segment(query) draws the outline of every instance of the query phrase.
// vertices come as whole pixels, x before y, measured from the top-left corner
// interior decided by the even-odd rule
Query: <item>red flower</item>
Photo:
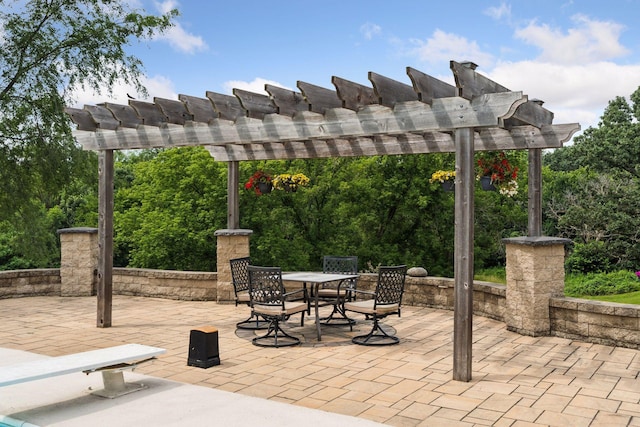
[[[262,183],[271,183],[271,176],[263,171],[262,170],[258,170],[251,176],[244,186],[246,190],[254,190],[257,196],[264,194],[260,191],[259,184]]]

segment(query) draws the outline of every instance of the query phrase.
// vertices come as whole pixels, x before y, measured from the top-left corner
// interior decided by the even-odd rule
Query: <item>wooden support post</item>
[[[455,292],[454,311],[454,327],[453,376],[454,380],[470,382],[472,373],[473,277],[474,269],[474,135],[472,127],[455,130],[456,163],[455,220],[455,248],[454,271]]]
[[[542,149],[530,149],[528,153],[528,172],[529,176],[528,191],[528,237],[538,237],[542,235]]]
[[[104,150],[99,152],[99,211],[98,240],[99,252],[97,282],[97,327],[112,327],[112,296],[113,282],[112,278],[113,262],[113,217],[114,195],[114,155],[113,150]]]
[[[227,229],[239,229],[239,161],[232,161],[228,163],[228,186],[227,190],[228,198],[228,210]]]

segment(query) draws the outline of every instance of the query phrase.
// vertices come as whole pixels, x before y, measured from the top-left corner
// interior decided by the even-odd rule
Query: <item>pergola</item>
[[[335,91],[298,80],[298,92],[265,84],[266,95],[234,89],[233,96],[210,92],[203,98],[180,94],[178,100],[155,98],[153,103],[131,100],[128,105],[108,103],[65,109],[77,126],[74,134],[83,149],[99,151],[99,196],[98,327],[111,327],[113,247],[113,150],[121,150],[201,145],[206,147],[216,160],[228,163],[228,229],[239,229],[239,162],[249,160],[306,159],[355,156],[398,155],[455,152],[456,163],[455,226],[454,380],[471,381],[473,290],[474,152],[484,150],[529,150],[528,236],[541,236],[541,149],[561,147],[580,127],[578,123],[552,124],[553,113],[544,108],[541,101],[531,100],[522,92],[512,91],[476,72],[476,64],[451,61],[450,65],[455,81],[454,86],[412,68],[407,68],[411,86],[369,71],[370,87],[333,76]]]

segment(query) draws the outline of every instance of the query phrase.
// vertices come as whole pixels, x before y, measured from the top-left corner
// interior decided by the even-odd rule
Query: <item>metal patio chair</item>
[[[376,287],[374,292],[367,291],[355,290],[356,295],[368,295],[369,299],[346,302],[344,305],[345,310],[359,313],[364,315],[373,320],[373,325],[372,329],[368,334],[357,336],[352,339],[352,343],[363,345],[390,345],[399,343],[399,338],[384,331],[379,324],[379,320],[384,318],[389,315],[394,314],[401,315],[401,305],[406,275],[406,265],[399,265],[397,266],[383,266],[379,267]]]
[[[235,304],[245,304],[250,307],[249,284],[249,275],[247,267],[250,265],[250,257],[242,257],[230,260],[231,273],[235,296]],[[266,329],[269,325],[270,322],[263,319],[253,313],[245,320],[237,323],[236,327],[240,329],[259,330]]]
[[[263,267],[248,265],[250,305],[253,315],[261,317],[270,322],[266,334],[252,339],[254,345],[266,347],[273,347],[292,346],[300,343],[300,339],[288,334],[281,328],[280,323],[286,321],[294,314],[301,313],[301,326],[304,326],[304,314],[308,307],[305,288],[290,292],[286,292],[282,280],[281,267]],[[302,297],[294,297],[302,292]]]
[[[323,302],[323,305],[333,305],[333,310],[329,316],[320,319],[321,323],[325,325],[351,325],[355,323],[355,319],[350,319],[346,314],[344,308],[344,303],[353,299],[354,292],[357,286],[357,278],[353,278],[324,284],[318,290],[318,299]],[[358,256],[323,256],[323,273],[357,274],[358,269]]]

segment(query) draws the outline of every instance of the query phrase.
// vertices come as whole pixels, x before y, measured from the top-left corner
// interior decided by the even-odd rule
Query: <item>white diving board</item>
[[[61,356],[42,359],[5,366],[0,366],[0,387],[78,372],[83,372],[87,374],[101,370],[105,389],[92,393],[100,396],[112,398],[144,388],[142,384],[126,384],[124,381],[123,370],[133,369],[139,364],[153,359],[157,356],[166,353],[166,349],[137,344],[127,344],[118,346]]]

